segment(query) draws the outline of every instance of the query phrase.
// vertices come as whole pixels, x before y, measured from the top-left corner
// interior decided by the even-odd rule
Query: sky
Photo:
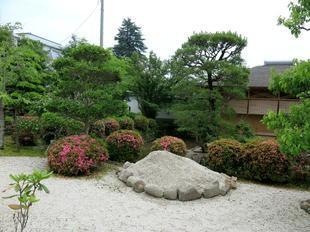
[[[148,51],[153,51],[163,59],[169,59],[193,33],[202,32],[231,31],[236,32],[247,38],[249,44],[242,53],[248,67],[261,65],[266,61],[279,61],[297,59],[310,59],[310,33],[305,32],[297,39],[290,34],[289,30],[282,26],[277,26],[277,19],[279,15],[288,16],[288,0],[157,0],[105,0],[104,31],[104,47],[112,47],[115,43],[114,38],[124,18],[130,17],[141,28]],[[100,17],[100,7],[99,0],[0,0],[0,23],[19,22],[23,24],[23,32],[29,32],[66,45],[72,33],[85,38],[90,42],[99,45]],[[80,28],[79,25],[91,14],[88,19]]]

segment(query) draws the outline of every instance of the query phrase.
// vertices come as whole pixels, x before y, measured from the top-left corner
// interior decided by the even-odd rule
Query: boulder
[[[129,176],[126,182],[126,183],[128,187],[133,187],[136,182],[140,180],[140,178],[133,176]]]
[[[214,181],[214,182],[210,184],[206,187],[204,188],[203,193],[203,197],[206,198],[211,198],[216,196],[220,194],[221,192],[220,193],[219,183],[218,181]]]
[[[131,163],[127,161],[127,162],[124,163],[123,168],[126,169],[132,165],[132,163]]]
[[[309,215],[310,213],[310,199],[302,201],[301,201],[300,205],[301,209],[305,210]]]
[[[140,180],[136,182],[135,183],[133,187],[134,191],[138,193],[140,193],[144,192],[144,189],[145,185],[144,181]]]
[[[126,183],[128,178],[128,177],[133,175],[133,173],[125,169],[121,170],[118,174],[118,178],[122,181]]]
[[[181,201],[188,201],[195,200],[201,198],[201,194],[194,186],[188,185],[187,186],[183,186],[178,189],[178,199]]]
[[[166,188],[164,191],[163,196],[165,199],[172,200],[176,200],[178,197],[178,193],[177,188],[173,187],[169,188]]]
[[[163,191],[159,186],[151,184],[147,184],[144,189],[146,193],[152,196],[159,198],[163,197]]]

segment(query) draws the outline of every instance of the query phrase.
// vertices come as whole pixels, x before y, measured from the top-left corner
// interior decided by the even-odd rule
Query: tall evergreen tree
[[[133,53],[137,53],[140,54],[144,53],[147,48],[144,43],[144,39],[141,32],[141,28],[136,25],[130,18],[126,18],[128,19],[124,19],[118,33],[115,37],[114,39],[118,42],[113,48],[114,52],[117,57],[131,57]]]

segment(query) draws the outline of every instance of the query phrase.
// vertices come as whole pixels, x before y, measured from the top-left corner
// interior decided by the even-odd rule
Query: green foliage
[[[185,156],[187,150],[185,142],[181,139],[176,137],[170,136],[164,136],[160,138],[153,141],[151,149],[152,151],[161,150],[166,150],[172,153],[176,154],[180,156]]]
[[[41,115],[40,121],[41,133],[40,131],[41,137],[47,144],[49,144],[51,140],[59,139],[60,138],[66,136],[83,133],[84,125],[82,122],[77,121],[73,119],[64,117],[58,113],[46,112]]]
[[[142,115],[136,115],[134,118],[134,125],[136,129],[143,131],[147,131],[149,127],[149,119],[146,117]]]
[[[309,0],[297,0],[297,2],[290,2],[289,6],[290,16],[287,18],[280,16],[278,19],[278,24],[283,25],[288,28],[291,32],[291,34],[297,37],[300,35],[303,30],[308,31],[310,31],[310,24],[309,26],[310,20],[310,4]]]
[[[121,130],[119,131],[114,132],[109,136],[108,136],[106,140],[107,142],[110,155],[110,159],[116,161],[136,161],[136,160],[139,156],[139,152],[140,152],[144,144],[143,139],[139,133],[135,131],[127,130]]]
[[[269,129],[275,130],[280,146],[281,151],[290,156],[295,156],[303,152],[310,152],[310,74],[310,61],[303,61],[301,62],[297,62],[295,66],[282,74],[278,74],[273,77],[270,87],[272,91],[279,93],[283,92],[299,98],[302,101],[297,105],[290,106],[290,113],[285,113],[281,112],[278,114],[271,112],[264,117],[263,121]]]
[[[118,121],[120,126],[120,129],[133,130],[134,128],[134,123],[133,119],[127,116],[125,116],[117,118]]]
[[[74,44],[64,50],[63,57],[59,58],[54,62],[54,66],[57,71],[59,76],[59,80],[51,100],[48,104],[48,111],[57,112],[67,117],[83,122],[85,126],[85,133],[88,133],[91,125],[97,120],[105,117],[109,115],[114,115],[118,116],[123,115],[127,112],[127,105],[122,99],[122,91],[119,82],[126,71],[122,68],[127,66],[120,60],[113,56],[110,51],[104,49],[98,46],[92,45],[82,42],[83,43]]]
[[[171,101],[171,83],[167,77],[168,71],[168,67],[166,63],[162,61],[157,57],[155,53],[151,52],[148,58],[140,56],[136,56],[132,57],[132,61],[136,71],[135,76],[131,84],[130,89],[133,95],[138,99],[139,107],[143,115],[150,118],[155,118],[158,111],[163,106]]]
[[[12,188],[15,190],[16,194],[4,198],[8,199],[11,198],[17,198],[19,204],[13,204],[7,205],[10,209],[14,210],[13,219],[14,221],[15,231],[24,231],[28,221],[30,208],[35,203],[39,201],[36,195],[37,191],[44,191],[45,193],[49,193],[48,189],[45,185],[41,183],[44,180],[49,178],[52,174],[52,172],[40,171],[35,171],[31,174],[24,174],[24,173],[16,175],[10,175],[10,177],[15,183],[10,184],[10,188]]]
[[[208,155],[205,160],[204,164],[213,170],[225,173],[229,175],[238,176],[242,170],[242,165],[239,161],[239,157],[241,156],[242,152],[242,144],[235,140],[224,139],[220,139],[213,142],[208,146]]]
[[[91,126],[91,131],[90,129],[91,134],[92,134],[99,138],[104,138],[106,134],[105,131],[105,122],[107,121],[103,120],[98,120],[94,122]]]
[[[242,170],[241,175],[245,178],[250,179],[267,182],[271,181],[274,182],[286,182],[288,179],[290,163],[284,154],[280,152],[278,144],[271,140],[269,141],[259,141],[251,143],[244,144],[243,152],[240,158],[240,162],[242,165]]]
[[[14,134],[18,139],[20,144],[24,146],[28,145],[34,145],[39,136],[40,128],[39,118],[38,117],[30,116],[21,116],[23,117],[18,117],[16,125]]]
[[[147,48],[144,44],[144,40],[142,36],[141,29],[140,27],[136,26],[136,24],[129,18],[125,19],[124,19],[121,26],[118,30],[118,34],[114,38],[117,42],[113,49],[114,52],[117,57],[130,57],[135,53],[141,54],[144,53]]]
[[[192,35],[188,40],[176,53],[172,60],[171,65],[172,78],[174,81],[174,91],[177,98],[176,104],[173,108],[177,123],[181,130],[186,130],[192,133],[200,143],[207,141],[219,135],[219,131],[223,114],[227,111],[227,103],[229,99],[233,98],[243,97],[247,86],[249,71],[243,64],[241,53],[247,44],[246,40],[236,33],[228,32],[217,32],[215,33],[201,33]]]

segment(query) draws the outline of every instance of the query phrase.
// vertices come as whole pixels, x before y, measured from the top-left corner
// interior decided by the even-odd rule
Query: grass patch
[[[5,139],[5,148],[2,150],[0,150],[0,156],[19,156],[38,157],[45,157],[46,146],[34,146],[20,147],[20,149],[17,149],[11,137],[12,136],[6,136]]]

